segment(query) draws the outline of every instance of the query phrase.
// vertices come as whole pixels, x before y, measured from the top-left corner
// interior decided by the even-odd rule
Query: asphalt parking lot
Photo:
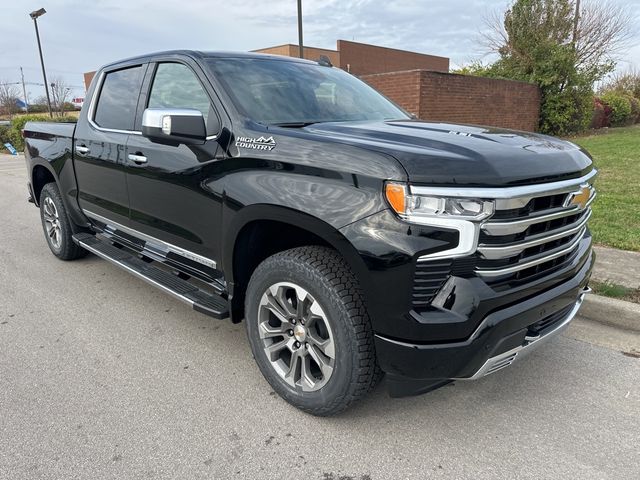
[[[423,396],[406,399],[388,399],[382,383],[371,396],[338,418],[313,418],[290,407],[273,393],[252,361],[243,326],[208,318],[94,256],[75,262],[62,262],[52,257],[43,238],[37,209],[26,202],[26,176],[23,160],[0,156],[0,479],[197,479],[202,478],[301,479],[352,479],[457,478],[461,479],[544,478],[640,478],[640,360],[621,351],[640,350],[640,335],[577,320],[569,331],[514,366],[476,382],[458,383]]]

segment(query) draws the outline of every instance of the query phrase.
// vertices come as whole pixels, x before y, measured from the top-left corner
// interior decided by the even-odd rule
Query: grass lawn
[[[589,136],[571,138],[570,140],[585,148],[592,155],[599,174],[595,183],[599,196],[594,203],[593,209],[594,213],[589,223],[595,242],[599,244],[626,250],[640,251],[640,124],[632,127],[611,129],[605,132]]]
[[[640,288],[634,289],[608,282],[600,282],[592,280],[589,281],[589,287],[591,287],[596,295],[600,295],[636,303],[640,303]]]

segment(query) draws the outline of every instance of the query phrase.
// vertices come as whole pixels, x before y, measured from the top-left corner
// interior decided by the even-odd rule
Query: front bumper
[[[381,368],[387,373],[387,386],[391,396],[405,396],[423,393],[438,387],[453,380],[471,380],[480,378],[510,365],[517,359],[562,332],[575,316],[585,296],[593,262],[593,256],[588,259],[570,280],[540,294],[487,315],[471,335],[463,341],[415,344],[390,338],[377,334],[375,338],[376,350]]]
[[[467,378],[461,378],[455,380],[476,380],[497,371],[510,365],[516,360],[531,352],[559,334],[567,328],[577,313],[584,300],[585,296],[592,291],[586,287],[582,292],[575,303],[569,307],[568,312],[561,311],[562,316],[546,330],[532,335],[525,335],[524,341],[519,345],[508,351],[494,356],[490,358],[471,376]]]

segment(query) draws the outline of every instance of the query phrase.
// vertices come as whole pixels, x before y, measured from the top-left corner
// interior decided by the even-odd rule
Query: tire
[[[83,257],[89,252],[79,246],[73,241],[72,236],[77,229],[69,218],[60,193],[56,183],[48,183],[43,188],[41,192],[39,201],[41,222],[47,243],[50,249],[55,256],[62,260],[72,260]]]
[[[326,247],[311,246],[296,248],[273,255],[262,262],[253,273],[247,289],[245,304],[247,334],[254,358],[264,377],[278,394],[292,405],[313,415],[326,416],[337,414],[371,391],[381,376],[375,354],[373,334],[358,282],[345,262],[338,253]]]

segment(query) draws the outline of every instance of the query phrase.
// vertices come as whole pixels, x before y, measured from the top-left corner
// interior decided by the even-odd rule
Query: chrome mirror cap
[[[206,140],[206,127],[204,117],[200,111],[193,109],[148,108],[144,110],[142,121],[142,135],[154,142],[174,145],[183,144],[203,144]]]

